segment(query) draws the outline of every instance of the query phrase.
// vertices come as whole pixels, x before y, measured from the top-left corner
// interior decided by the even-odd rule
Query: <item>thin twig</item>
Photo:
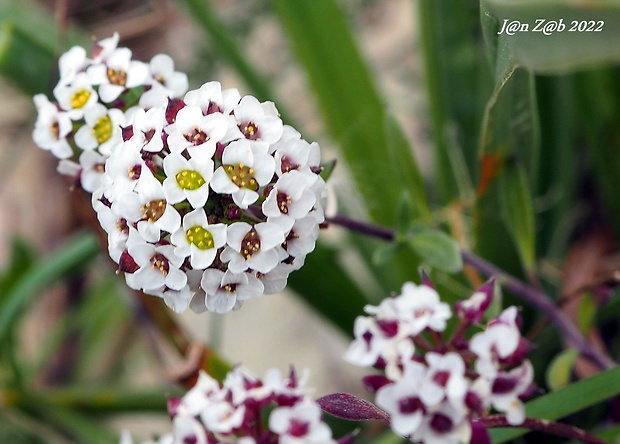
[[[588,444],[606,444],[606,441],[594,435],[576,427],[563,423],[543,419],[529,418],[525,418],[525,421],[517,427],[546,433],[561,437],[579,441]],[[505,416],[501,415],[489,415],[476,420],[487,428],[516,427],[509,424]]]
[[[527,284],[480,257],[470,252],[461,250],[463,262],[469,264],[482,274],[488,277],[495,277],[508,291],[542,312],[554,323],[565,337],[569,341],[577,348],[582,355],[591,361],[602,370],[610,369],[617,365],[614,361],[594,347],[582,334],[566,315],[559,309],[545,293]],[[349,218],[341,214],[327,219],[327,222],[338,225],[359,233],[389,241],[395,240],[395,232],[389,228],[374,225]]]

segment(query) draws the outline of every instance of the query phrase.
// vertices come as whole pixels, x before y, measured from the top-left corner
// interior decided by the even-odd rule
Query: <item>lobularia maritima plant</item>
[[[90,54],[82,47],[73,47],[59,59],[60,80],[54,89],[54,102],[41,94],[33,97],[38,113],[32,139],[59,159],[58,172],[73,177],[74,185],[92,194],[92,205],[107,236],[109,253],[131,288],[160,297],[177,313],[188,309],[223,313],[240,307],[247,299],[284,290],[289,274],[303,266],[306,255],[313,251],[324,216],[326,189],[318,144],[306,142],[295,129],[283,123],[274,104],[241,95],[237,89],[224,89],[215,80],[189,92],[186,74],[175,71],[171,57],[160,53],[147,64],[133,59],[130,49],[118,47],[119,35],[96,42]],[[354,434],[335,440],[321,415],[321,409],[348,420],[382,420],[397,434],[417,443],[490,443],[487,427],[523,425],[594,443],[598,439],[579,430],[525,417],[522,399],[533,393],[533,368],[525,357],[530,345],[521,335],[518,308],[509,306],[483,328],[480,324],[490,305],[495,283],[493,278],[467,299],[456,303],[457,325],[448,338],[445,330],[453,313],[424,274],[422,285],[404,283],[400,295],[390,296],[355,320],[354,339],[344,357],[350,363],[380,370],[362,381],[375,396],[376,405],[341,392],[313,400],[303,378],[292,369],[287,377],[274,368],[262,380],[236,365],[221,384],[203,372],[187,395],[168,401],[174,430],[156,442],[180,444],[234,443],[245,444],[343,444],[353,442]],[[392,241],[395,235],[378,226],[367,232]],[[465,258],[488,272],[489,266],[470,255]],[[131,435],[124,432],[121,443],[132,443]],[[363,232],[361,223],[342,223]],[[491,415],[493,410],[506,416]]]

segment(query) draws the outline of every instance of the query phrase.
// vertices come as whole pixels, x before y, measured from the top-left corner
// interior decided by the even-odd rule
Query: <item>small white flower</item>
[[[267,273],[257,273],[257,277],[263,284],[265,294],[274,294],[282,292],[286,286],[288,278],[291,272],[297,269],[303,265],[303,257],[301,257],[301,261],[297,263],[298,267],[292,264],[280,263],[272,270]]]
[[[198,416],[209,404],[223,400],[225,396],[225,392],[220,387],[219,383],[213,378],[205,372],[201,370],[199,373],[198,380],[194,386],[183,397],[180,404],[177,409],[177,412],[189,416]]]
[[[322,444],[335,443],[331,435],[331,431],[327,425],[321,420],[321,409],[315,402],[308,400],[289,407],[278,407],[270,414],[269,421],[269,429],[275,433],[279,434],[279,438],[278,442],[282,444]]]
[[[174,290],[167,287],[157,290],[152,290],[150,294],[163,298],[166,305],[176,313],[183,313],[188,307],[191,299],[194,293],[188,284],[179,290]]]
[[[508,372],[499,372],[491,382],[491,389],[490,398],[492,406],[498,411],[506,413],[507,422],[513,425],[520,425],[525,419],[525,412],[523,404],[519,398],[531,385],[533,380],[533,369],[529,360],[525,360],[519,367],[515,368]]]
[[[408,361],[405,366],[404,376],[398,381],[392,384],[385,385],[378,390],[376,397],[377,406],[383,409],[389,414],[392,429],[398,434],[405,436],[411,435],[418,429],[426,413],[426,407],[420,396],[419,389],[426,372],[426,367],[419,363],[412,361]]]
[[[165,122],[164,108],[152,108],[147,111],[139,107],[133,114],[131,122],[133,134],[129,140],[138,144],[141,150],[152,152],[160,152],[163,147],[162,133]]]
[[[104,63],[97,63],[87,68],[87,74],[90,80],[93,85],[99,85],[99,95],[104,103],[108,103],[118,98],[121,93],[126,89],[132,88],[144,84],[148,76],[148,66],[143,62],[131,60],[132,54],[131,50],[127,48],[117,48],[108,54]]]
[[[153,80],[164,86],[166,88],[171,91],[171,97],[179,97],[187,91],[188,85],[188,79],[186,74],[174,70],[174,62],[171,57],[165,54],[158,54],[153,57],[149,63],[149,73]]]
[[[476,365],[476,369],[479,373],[492,378],[497,371],[497,361],[502,358],[506,358],[512,354],[517,350],[521,336],[519,329],[516,323],[517,309],[514,305],[504,310],[497,319],[491,322],[485,331],[475,334],[470,341],[469,347],[479,358]]]
[[[130,193],[134,190],[140,178],[148,169],[142,158],[139,147],[135,144],[124,143],[121,149],[115,151],[107,160],[105,166],[105,175],[109,181],[106,185],[106,196],[115,201],[125,194]]]
[[[319,226],[315,219],[311,217],[304,217],[306,218],[296,220],[288,232],[283,245],[287,253],[291,256],[296,258],[305,256],[314,250],[319,234]],[[283,218],[276,218],[273,222],[281,225],[287,221]]]
[[[470,442],[471,434],[471,427],[468,419],[464,416],[463,412],[456,409],[448,404],[443,404],[440,409],[427,413],[419,427],[413,435],[412,440],[435,444],[460,444]]]
[[[226,132],[227,128],[227,120],[222,114],[217,113],[204,116],[199,107],[195,106],[186,106],[177,113],[173,131],[169,135],[167,141],[171,151],[174,153],[182,153],[186,148],[192,157],[198,152],[211,158],[215,152],[216,143],[220,141]]]
[[[234,273],[241,273],[249,268],[262,273],[267,273],[274,269],[280,261],[280,254],[276,247],[279,247],[284,241],[284,233],[278,225],[267,223],[260,223],[253,226],[244,222],[236,222],[228,227],[227,238],[228,247],[225,248],[221,255],[221,260],[228,263],[228,268]]]
[[[59,111],[55,104],[51,103],[44,94],[38,94],[34,96],[34,101],[38,114],[33,133],[33,140],[42,149],[51,151],[54,156],[60,159],[65,159],[72,156],[73,151],[66,138],[73,128],[71,120],[67,113]]]
[[[83,151],[79,158],[80,170],[79,176],[81,185],[84,190],[93,193],[100,185],[102,176],[105,168],[105,164],[107,157],[95,151]]]
[[[163,166],[167,177],[163,183],[163,187],[169,202],[173,204],[180,202],[187,199],[194,208],[199,208],[204,206],[209,196],[209,183],[213,174],[213,162],[208,153],[196,153],[192,158],[188,160],[178,153],[170,153],[164,160]]]
[[[319,146],[315,141],[311,144],[302,139],[291,140],[291,141],[275,151],[276,170],[276,174],[280,176],[291,171],[305,171],[309,172],[319,167],[320,163],[320,151]]]
[[[223,400],[219,402],[212,402],[201,412],[200,416],[204,424],[209,431],[215,433],[229,433],[234,429],[240,426],[243,421],[245,413],[245,406],[234,406],[229,402]]]
[[[143,289],[146,291],[161,290],[164,285],[174,290],[180,290],[187,284],[187,277],[185,273],[178,268],[182,265],[183,259],[174,254],[174,247],[170,245],[166,245],[156,246],[152,244],[138,241],[134,242],[128,241],[128,252],[138,266],[138,270],[131,274],[126,274],[126,280],[131,289]]]
[[[86,50],[82,47],[78,46],[74,46],[60,56],[58,65],[60,77],[59,84],[69,85],[73,81],[76,75],[84,69],[87,65]]]
[[[421,383],[420,394],[421,398],[427,406],[434,406],[440,404],[445,398],[457,409],[462,409],[464,398],[468,389],[468,383],[464,376],[465,370],[465,364],[461,356],[457,353],[452,352],[442,355],[432,352],[428,352],[425,356],[428,365],[428,369],[423,382]]]
[[[221,113],[227,116],[232,112],[234,108],[239,102],[241,98],[238,90],[234,88],[222,90],[219,82],[213,81],[203,84],[198,90],[192,90],[187,92],[184,98],[184,102],[189,106],[195,105],[199,107],[204,115],[215,113]]]
[[[439,332],[444,330],[446,326],[446,322],[451,316],[451,311],[448,304],[440,301],[438,293],[433,289],[425,285],[417,286],[411,282],[407,282],[402,286],[401,295],[396,298],[395,302],[398,308],[399,314],[399,319],[408,326],[410,335],[416,335],[428,328]]]
[[[310,188],[316,180],[317,176],[310,172],[304,173],[294,170],[281,176],[276,183],[262,206],[263,213],[268,217],[270,221],[274,218],[284,218],[292,225],[295,219],[300,219],[306,217],[315,204],[317,198]]]
[[[124,122],[124,114],[118,109],[108,109],[98,102],[84,112],[85,125],[78,130],[75,135],[75,142],[77,146],[84,150],[92,150],[96,149],[102,154],[109,156],[116,147],[122,143],[121,127]]]
[[[69,117],[73,120],[78,120],[83,117],[85,111],[97,103],[98,96],[85,72],[80,72],[75,77],[72,83],[67,85],[60,83],[55,87],[53,93],[61,108],[68,112]]]
[[[213,262],[216,256],[218,249],[226,244],[226,225],[222,224],[209,225],[204,209],[198,208],[183,216],[182,226],[172,234],[170,239],[175,248],[175,254],[180,257],[190,257],[190,263],[194,269],[204,269],[210,266]]]
[[[99,63],[97,62],[105,61],[112,52],[117,49],[120,37],[117,31],[110,37],[96,42],[93,48],[92,53],[93,62]]]
[[[273,176],[275,165],[273,157],[266,153],[267,146],[263,144],[251,144],[246,140],[232,142],[225,148],[222,157],[222,165],[218,167],[213,175],[211,186],[214,191],[225,194],[232,194],[233,200],[240,208],[245,209],[259,198],[258,191],[260,187],[268,184]]]
[[[244,96],[236,106],[233,111],[237,124],[236,126],[229,127],[229,131],[224,140],[228,141],[243,138],[253,141],[261,141],[270,144],[279,140],[283,132],[283,125],[281,120],[277,115],[277,111],[271,102],[261,103],[254,96]]]
[[[206,444],[208,443],[205,429],[201,423],[193,417],[184,415],[176,415],[173,420],[173,437],[175,443],[181,443]]]
[[[208,269],[204,271],[201,283],[201,287],[205,290],[206,294],[205,302],[206,308],[210,311],[218,313],[224,313],[233,309],[239,301],[243,301],[250,298],[259,296],[263,294],[263,284],[254,276],[248,273],[233,273],[230,271],[223,272],[216,269]]]
[[[352,364],[364,367],[373,366],[380,358],[384,358],[388,362],[395,361],[398,354],[398,348],[404,337],[397,322],[382,322],[372,317],[358,316],[355,321],[354,326],[354,334],[355,340],[351,343],[344,356],[344,359]]]

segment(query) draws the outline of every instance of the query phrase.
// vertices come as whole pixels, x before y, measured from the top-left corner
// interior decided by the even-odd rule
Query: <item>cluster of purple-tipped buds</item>
[[[377,306],[368,306],[364,309],[370,316],[359,316],[355,323],[355,338],[344,358],[355,365],[378,368],[382,373],[364,377],[365,387],[376,395],[375,402],[386,414],[386,418],[394,432],[415,442],[436,443],[469,443],[475,430],[476,441],[486,432],[476,420],[493,410],[505,414],[509,424],[520,425],[525,419],[524,409],[521,399],[533,391],[533,370],[530,362],[524,358],[531,346],[521,335],[518,309],[511,305],[481,328],[480,324],[492,303],[495,281],[491,280],[486,283],[468,299],[457,302],[455,309],[458,322],[449,338],[445,333],[447,324],[453,314],[448,304],[442,301],[428,278],[424,276],[422,285],[404,284],[400,294],[385,299]]]

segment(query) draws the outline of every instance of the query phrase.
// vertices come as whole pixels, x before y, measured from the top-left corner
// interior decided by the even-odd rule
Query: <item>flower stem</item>
[[[461,249],[462,260],[487,277],[495,277],[508,291],[542,312],[555,324],[563,335],[580,353],[584,357],[588,359],[602,370],[613,368],[617,365],[614,361],[591,344],[564,313],[559,309],[545,293],[527,284],[473,253]],[[327,222],[340,226],[359,233],[393,242],[397,238],[393,229],[378,226],[352,219],[342,215],[327,218]]]
[[[588,444],[606,444],[606,441],[594,435],[576,427],[563,423],[541,419],[531,418],[527,417],[524,422],[516,427],[521,428],[525,428],[531,430],[538,431],[582,442]],[[476,420],[488,428],[515,427],[509,424],[505,416],[501,415],[489,415]]]

